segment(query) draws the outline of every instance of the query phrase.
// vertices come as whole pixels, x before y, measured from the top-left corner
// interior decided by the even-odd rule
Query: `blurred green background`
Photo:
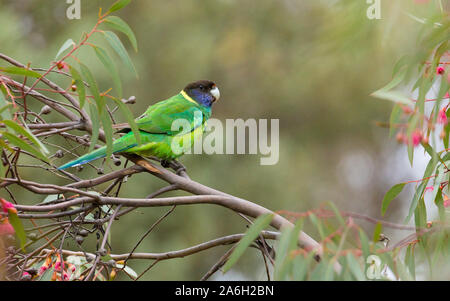
[[[326,201],[334,201],[340,209],[379,217],[382,197],[391,185],[405,179],[420,177],[421,163],[417,162],[414,170],[408,167],[405,148],[398,147],[394,139],[388,139],[388,131],[375,125],[376,121],[387,121],[392,104],[371,98],[369,94],[390,81],[394,63],[415,44],[420,25],[406,15],[405,11],[413,13],[426,6],[417,7],[412,1],[382,1],[381,20],[368,20],[366,12],[369,6],[365,1],[285,0],[281,1],[195,0],[150,1],[136,0],[117,14],[129,24],[136,34],[139,50],[136,54],[125,36],[121,35],[139,74],[138,80],[119,62],[125,97],[136,95],[137,103],[130,108],[138,117],[148,105],[178,93],[187,83],[199,79],[212,79],[218,84],[222,97],[214,106],[213,117],[223,120],[230,118],[280,119],[279,163],[272,166],[260,166],[260,155],[207,155],[185,156],[181,159],[192,179],[209,186],[255,202],[273,210],[287,210],[299,212],[317,208]],[[89,31],[95,23],[99,7],[108,8],[113,1],[82,0],[81,20],[70,20],[65,16],[69,4],[59,0],[0,0],[0,52],[36,67],[48,67],[61,45],[69,38],[78,41],[83,31]],[[137,251],[146,252],[160,252],[179,249],[221,236],[245,231],[247,222],[229,210],[211,205],[179,207],[144,241]],[[149,280],[195,280],[200,278],[229,247],[221,247],[184,258],[160,262],[142,278]],[[168,208],[138,209],[113,223],[112,236],[113,253],[128,252],[145,232]],[[266,279],[260,252],[250,249],[234,270],[224,275],[219,273],[212,279]],[[121,196],[144,197],[165,183],[156,178],[144,174],[131,177],[121,190]],[[78,56],[90,66],[103,91],[113,86],[108,74],[89,48]],[[64,184],[63,180],[35,169],[22,169],[22,177],[29,179],[48,177],[41,182]],[[41,202],[45,197],[14,188],[17,199],[26,203]],[[402,202],[393,203],[386,218],[393,221],[403,220]],[[134,261],[130,264],[139,274],[150,262]],[[97,176],[92,169],[87,168],[78,175],[84,178]],[[83,244],[90,251],[95,247],[95,236]],[[98,34],[90,41],[101,45],[106,44]],[[66,248],[75,248],[74,243],[68,241]],[[369,232],[374,225],[363,224]],[[55,162],[67,162],[67,156]]]

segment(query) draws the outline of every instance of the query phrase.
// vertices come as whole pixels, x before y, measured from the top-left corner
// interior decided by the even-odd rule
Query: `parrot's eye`
[[[202,85],[199,86],[200,90],[204,90],[204,86]]]

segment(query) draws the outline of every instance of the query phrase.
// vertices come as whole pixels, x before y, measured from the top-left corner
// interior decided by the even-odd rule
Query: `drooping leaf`
[[[414,146],[412,142],[412,135],[417,126],[417,125],[419,121],[419,114],[414,114],[409,120],[407,129],[406,133],[408,141],[408,145],[407,148],[408,152],[408,156],[411,166],[413,165]]]
[[[390,203],[394,198],[398,196],[398,195],[403,189],[406,184],[407,183],[399,183],[390,188],[388,192],[386,193],[382,202],[382,206],[381,213],[383,217]]]
[[[318,219],[316,215],[312,213],[312,214],[309,215],[309,217],[311,221],[319,233],[322,240],[323,239],[324,239],[326,235],[325,234],[321,221]]]
[[[412,100],[409,97],[402,93],[397,91],[391,91],[380,90],[373,92],[371,95],[374,97],[382,99],[391,101],[396,103],[400,103],[408,105],[412,105],[414,104]]]
[[[415,265],[414,248],[414,244],[409,244],[411,245],[408,245],[405,256],[405,264],[408,268],[409,272],[415,280]]]
[[[71,73],[73,79],[77,88],[78,95],[80,107],[81,109],[84,107],[85,103],[86,95],[84,83],[79,73],[74,67],[70,66],[69,65],[69,69]]]
[[[130,3],[131,0],[118,0],[109,8],[108,12],[113,12],[121,9]]]
[[[118,96],[122,98],[122,87],[120,78],[119,73],[115,65],[105,50],[97,46],[93,46],[94,49],[96,54],[99,59],[103,64],[108,71],[116,87]]]
[[[346,258],[349,268],[353,276],[359,281],[363,281],[366,279],[364,273],[360,264],[356,259],[352,253],[347,253]]]
[[[255,219],[253,224],[249,228],[246,232],[245,236],[238,242],[235,248],[223,268],[224,273],[228,271],[238,260],[242,256],[245,251],[258,236],[259,236],[260,232],[270,224],[273,218],[273,214],[264,214]]]
[[[132,30],[126,22],[119,17],[115,16],[108,16],[108,17],[104,19],[104,24],[112,28],[113,29],[123,32],[127,36],[136,52],[138,51],[137,45],[137,41],[133,31]]]
[[[308,257],[312,258],[312,255],[305,258],[302,254],[298,254],[293,260],[293,265],[292,269],[293,279],[295,281],[302,281],[306,279],[309,264]],[[310,252],[308,255],[312,254],[314,252]]]
[[[439,188],[438,187],[438,191],[435,197],[434,202],[438,208],[439,216],[439,217],[441,221],[445,221],[446,217],[445,216],[445,208],[443,203],[444,201],[442,195],[442,190]]]
[[[21,221],[16,213],[12,212],[8,212],[8,219],[13,228],[14,228],[16,236],[17,236],[20,242],[20,246],[24,252],[24,246],[26,243],[27,237]]]
[[[136,75],[136,77],[138,76],[135,67],[130,58],[125,48],[120,40],[114,32],[108,31],[103,31],[105,38],[113,49],[119,56],[130,71]]]
[[[6,119],[11,119],[11,114],[9,110],[12,106],[12,104],[7,101],[6,100],[3,94],[3,92],[0,92],[0,116],[3,116],[5,120]]]
[[[106,159],[107,159],[112,155],[113,147],[112,143],[113,145],[112,125],[110,117],[108,112],[105,108],[100,116],[103,127],[104,133],[105,131],[106,145],[107,143]]]
[[[416,207],[414,214],[415,220],[415,224],[417,228],[425,228],[427,223],[427,215],[425,203],[423,198],[420,198]],[[421,238],[424,239],[424,238],[425,237]]]
[[[389,137],[393,137],[392,136],[396,128],[395,125],[399,123],[401,115],[402,115],[402,110],[400,106],[401,105],[396,104],[393,109],[390,116],[390,120],[389,125],[390,123]]]
[[[327,202],[327,203],[332,209],[336,217],[340,223],[340,224],[344,226],[345,224],[345,222],[340,212],[336,206],[333,202]]]
[[[86,81],[89,85],[90,90],[92,94],[97,105],[99,114],[101,114],[102,110],[103,110],[104,104],[100,95],[99,89],[96,81],[88,67],[82,63],[80,63],[80,65],[81,71]]]
[[[61,54],[68,49],[69,49],[70,45],[71,46],[77,45],[76,44],[71,38],[67,39],[58,51],[56,55],[54,60],[56,61],[58,58],[60,54]]]
[[[301,218],[296,224],[294,228],[287,228],[283,229],[282,234],[279,241],[278,246],[276,251],[277,255],[275,259],[274,280],[285,280],[290,270],[292,263],[292,259],[288,256],[292,250],[296,249],[298,241],[298,236],[303,224],[303,220]]]
[[[428,182],[428,180],[423,180],[419,186],[416,190],[412,201],[410,206],[408,215],[405,220],[405,224],[407,221],[408,223],[411,218],[416,208],[419,201],[419,199],[421,199],[425,189]]]
[[[91,143],[89,148],[89,152],[90,152],[94,149],[95,145],[97,142],[99,137],[100,119],[99,113],[97,109],[97,106],[91,103],[89,103],[90,115],[92,123],[92,136]]]
[[[382,229],[382,224],[379,222],[378,222],[375,227],[373,235],[373,242],[377,243],[379,240]]]
[[[39,73],[32,70],[27,69],[15,66],[10,66],[12,67],[0,67],[0,71],[10,74],[22,75],[25,76],[30,77],[39,78],[42,76]]]
[[[365,259],[366,258],[370,255],[370,250],[369,241],[367,236],[362,229],[359,229],[358,234],[359,232],[359,239],[361,244],[361,248]]]
[[[9,128],[13,129],[16,133],[24,136],[41,149],[41,150],[44,154],[48,154],[49,152],[48,150],[42,142],[38,139],[27,129],[21,126],[15,122],[11,120],[3,120],[2,122]]]
[[[21,139],[15,135],[7,132],[2,132],[3,137],[7,139],[10,143],[18,147],[23,150],[28,152],[34,155],[40,159],[46,162],[48,162],[48,158],[37,149],[30,145],[25,141]]]

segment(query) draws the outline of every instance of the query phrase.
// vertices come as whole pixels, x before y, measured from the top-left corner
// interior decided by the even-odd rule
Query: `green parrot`
[[[113,153],[131,153],[143,156],[154,156],[166,161],[172,160],[180,156],[190,149],[195,140],[202,135],[207,121],[210,117],[212,112],[211,110],[213,103],[220,98],[220,93],[218,88],[213,81],[205,80],[200,80],[189,84],[178,94],[168,99],[149,106],[145,113],[135,120],[138,127],[142,143],[138,145],[134,134],[129,127],[121,130],[125,135],[113,141]],[[106,156],[106,145],[61,166],[58,169],[62,170],[67,168],[81,165]],[[183,121],[184,123],[178,123],[179,126],[171,126],[176,121]]]

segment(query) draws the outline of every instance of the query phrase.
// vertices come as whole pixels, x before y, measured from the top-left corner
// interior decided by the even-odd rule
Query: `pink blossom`
[[[4,213],[13,212],[13,213],[17,213],[17,211],[12,203],[9,202],[1,198],[0,197],[0,202],[2,206],[3,210]]]
[[[436,69],[436,73],[439,75],[441,75],[445,72],[445,68],[441,66],[438,66]]]
[[[438,123],[446,125],[448,123],[448,119],[446,115],[446,111],[445,108],[443,109],[441,109],[438,114]]]
[[[450,199],[443,202],[444,207],[447,207],[445,208],[450,207]]]
[[[419,130],[415,131],[412,135],[412,142],[414,146],[415,146],[419,145],[422,139],[422,132]]]
[[[63,280],[68,281],[69,279],[69,275],[65,272],[63,272]]]
[[[0,237],[1,235],[5,235],[14,234],[15,233],[14,229],[10,223],[9,223],[6,218],[6,222],[0,224]]]
[[[434,189],[434,187],[433,186],[429,186],[425,188],[425,192],[430,191],[431,193]]]
[[[75,265],[69,263],[68,266],[71,272],[74,273],[76,269]]]
[[[49,268],[45,265],[44,265],[42,266],[41,266],[39,270],[39,274],[41,275]]]
[[[445,98],[450,98],[450,96],[449,92],[447,92],[444,97]]]
[[[57,261],[54,266],[54,270],[57,271],[59,271],[61,266],[61,262],[59,261]]]

